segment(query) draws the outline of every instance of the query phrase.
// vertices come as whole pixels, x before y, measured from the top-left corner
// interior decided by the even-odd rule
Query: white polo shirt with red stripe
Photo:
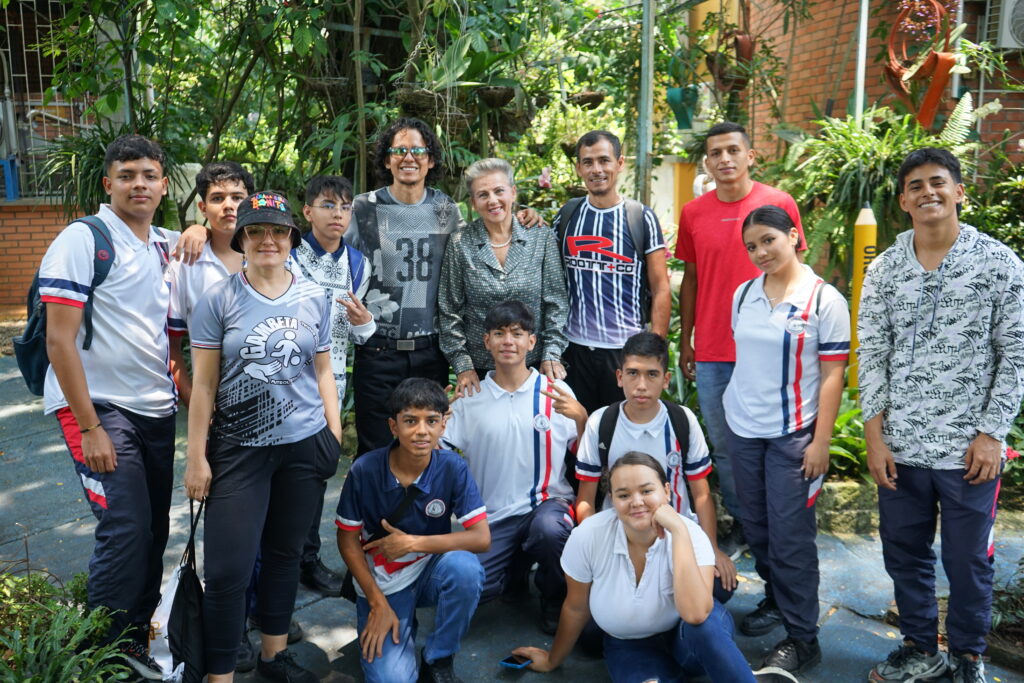
[[[689,422],[689,438],[685,455],[672,426],[668,411],[664,404],[660,404],[658,414],[647,423],[635,423],[628,418],[625,410],[621,408],[608,453],[608,467],[627,453],[634,451],[651,455],[664,467],[668,476],[672,497],[671,503],[678,512],[692,521],[697,521],[696,515],[690,508],[687,481],[702,479],[712,472],[712,464],[707,445],[696,417],[687,407],[681,407]],[[600,422],[607,407],[594,412],[588,419],[577,456],[576,475],[580,481],[599,481],[602,472],[598,447]],[[606,496],[602,509],[612,508],[610,499]]]
[[[835,288],[823,282],[808,265],[802,265],[803,273],[799,288],[783,301],[773,307],[764,291],[764,275],[752,280],[745,296],[741,296],[747,282],[737,288],[732,301],[732,327],[737,349],[736,364],[732,378],[723,396],[724,411],[729,427],[736,435],[746,438],[775,438],[796,432],[813,424],[818,412],[821,361],[845,361],[849,358],[850,336],[850,316],[847,302]]]
[[[76,343],[86,378],[89,394],[93,401],[107,402],[132,412],[151,417],[163,417],[173,413],[176,405],[176,388],[169,372],[168,320],[169,288],[163,277],[168,264],[167,254],[173,251],[179,233],[151,226],[147,242],[140,240],[106,203],[96,212],[109,229],[115,252],[113,267],[94,294],[92,315],[93,335],[90,350],[81,349],[85,333],[84,321],[78,332]],[[39,269],[40,296],[43,303],[57,303],[83,308],[91,288],[95,247],[92,232],[86,224],[75,221],[58,234],[47,250]],[[67,405],[52,366],[47,371],[44,390],[44,414],[50,414]]]
[[[573,501],[575,496],[565,477],[565,455],[567,449],[575,444],[577,433],[576,422],[554,411],[552,399],[540,392],[551,392],[548,378],[532,368],[529,376],[513,393],[503,389],[493,380],[494,370],[481,383],[480,391],[453,402],[442,444],[461,451],[486,503],[489,522],[493,524],[503,519],[527,514],[545,500],[555,497]],[[556,380],[555,385],[564,392],[573,393],[565,383]]]
[[[476,485],[464,461],[457,454],[437,449],[432,452],[430,462],[411,485],[418,489],[410,506],[394,526],[407,534],[418,535],[444,535],[452,532],[452,515],[466,529],[487,519],[487,512]],[[380,522],[392,515],[406,497],[406,492],[390,469],[389,454],[394,444],[365,453],[354,462],[346,478],[338,501],[336,525],[345,531],[361,531],[361,540],[364,545],[375,535],[385,533]],[[364,553],[368,567],[382,593],[390,595],[411,585],[418,579],[426,565],[430,554],[413,552],[390,561],[375,549]],[[354,588],[359,595],[366,597],[357,581]]]

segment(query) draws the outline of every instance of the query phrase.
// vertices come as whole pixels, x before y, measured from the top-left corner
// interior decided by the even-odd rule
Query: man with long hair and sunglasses
[[[386,186],[357,196],[353,203],[353,215],[346,241],[367,256],[371,265],[365,303],[377,324],[376,332],[365,344],[356,346],[353,373],[358,454],[390,444],[393,438],[388,426],[387,399],[401,381],[409,377],[424,377],[448,385],[449,368],[438,342],[437,296],[442,260],[449,235],[461,226],[462,219],[455,201],[439,190],[427,185],[439,179],[443,171],[442,154],[439,139],[425,122],[414,118],[398,118],[382,133],[377,144],[373,167]],[[535,211],[525,210],[518,218],[530,227],[541,222]]]

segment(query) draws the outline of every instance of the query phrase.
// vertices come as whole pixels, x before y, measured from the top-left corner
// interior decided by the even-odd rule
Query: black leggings
[[[341,446],[327,427],[300,442],[262,447],[247,447],[211,440],[208,455],[213,477],[206,505],[204,535],[205,593],[203,608],[207,664],[210,674],[233,672],[245,617],[245,591],[250,579],[258,548],[263,554],[258,590],[261,630],[268,635],[287,634],[296,596],[301,550],[326,479],[336,471]]]

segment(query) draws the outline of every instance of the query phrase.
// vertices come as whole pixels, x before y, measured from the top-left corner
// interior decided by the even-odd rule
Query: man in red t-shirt
[[[715,189],[687,203],[681,212],[675,256],[687,263],[679,295],[681,323],[680,366],[687,379],[696,380],[699,404],[707,431],[724,504],[734,519],[738,519],[739,506],[725,443],[726,424],[722,404],[722,395],[731,378],[735,362],[735,349],[731,327],[731,303],[735,290],[740,284],[762,273],[748,258],[741,234],[742,221],[753,209],[770,204],[783,208],[792,218],[800,233],[800,249],[806,248],[799,212],[793,199],[786,193],[752,180],[749,173],[756,157],[745,129],[737,123],[723,122],[710,127],[705,143],[706,167],[716,183]],[[760,608],[741,622],[740,630],[748,635],[765,633],[781,621],[770,595]],[[736,522],[730,538],[719,540],[719,546],[726,552],[736,552],[743,547]]]

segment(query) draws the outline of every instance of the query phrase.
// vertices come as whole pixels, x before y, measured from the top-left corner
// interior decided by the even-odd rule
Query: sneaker
[[[301,640],[304,636],[303,628],[298,624],[295,619],[290,620],[287,636],[287,644],[293,644]],[[260,631],[260,623],[258,615],[250,615],[248,618],[248,627],[252,630]]]
[[[952,679],[953,683],[985,683],[987,679],[985,676],[984,663],[981,657],[976,654],[965,653],[960,655],[954,654],[950,656],[950,668],[953,674]]]
[[[557,631],[562,604],[547,603],[542,597],[540,604],[539,628],[545,635],[554,635]]]
[[[782,615],[773,598],[767,596],[759,602],[757,608],[740,619],[739,630],[743,635],[754,637],[766,634],[782,624]]]
[[[947,665],[939,653],[928,654],[906,640],[903,645],[894,650],[888,655],[886,660],[876,665],[869,674],[869,681],[881,682],[890,681],[907,681],[911,682],[936,680],[944,676],[947,672]]]
[[[298,665],[295,661],[295,653],[284,650],[275,655],[274,660],[266,661],[261,657],[258,658],[257,669],[261,676],[272,681],[278,681],[282,683],[319,683],[319,678],[311,672]]]
[[[325,566],[319,556],[314,560],[300,565],[300,582],[309,589],[319,593],[325,597],[340,597],[341,595],[344,577]]]
[[[753,674],[758,683],[800,683],[798,679],[791,673],[781,668],[774,666],[765,667],[753,672]]]
[[[419,683],[463,683],[455,674],[452,655],[437,660],[432,663],[428,663],[422,656],[418,679]]]
[[[252,671],[256,666],[256,662],[258,655],[258,650],[253,644],[249,636],[248,630],[243,630],[241,641],[237,653],[235,671],[241,673],[246,673]]]
[[[136,641],[129,641],[120,646],[119,650],[121,654],[136,673],[143,678],[149,680],[155,680],[159,681],[163,679],[163,671],[157,662],[149,655],[148,648],[143,644]]]
[[[821,650],[817,639],[807,642],[791,638],[787,638],[777,644],[765,658],[762,667],[775,667],[791,673],[799,673],[821,662]]]
[[[728,556],[735,562],[740,558],[744,551],[748,550],[749,546],[745,541],[740,525],[738,521],[734,521],[729,533],[724,535],[720,535],[717,539],[718,549]]]

